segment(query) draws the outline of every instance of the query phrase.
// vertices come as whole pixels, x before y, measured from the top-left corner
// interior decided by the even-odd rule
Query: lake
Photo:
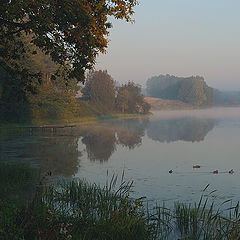
[[[26,163],[38,168],[43,172],[51,171],[54,179],[84,178],[88,181],[103,185],[110,180],[113,174],[118,175],[120,180],[123,174],[126,181],[134,180],[133,196],[138,197],[145,196],[151,200],[172,204],[177,201],[186,202],[198,201],[205,187],[210,184],[205,194],[210,194],[210,198],[218,202],[222,202],[228,199],[239,200],[240,194],[240,108],[211,108],[213,109],[195,110],[169,111],[154,112],[150,117],[130,119],[115,119],[82,125],[74,128],[59,129],[55,132],[35,130],[34,131],[13,129],[4,132],[0,138],[0,161],[15,163]],[[192,165],[201,165],[199,169],[194,169]],[[229,174],[230,169],[234,169],[234,174]],[[219,174],[213,174],[213,170],[218,170]],[[168,170],[172,170],[171,175]]]

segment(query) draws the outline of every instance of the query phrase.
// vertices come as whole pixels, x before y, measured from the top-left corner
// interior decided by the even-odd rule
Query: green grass
[[[35,169],[22,165],[12,165],[0,164],[0,184],[1,188],[0,213],[0,239],[10,240],[15,240],[50,239],[55,240],[60,239],[93,240],[155,240],[159,239],[164,240],[182,239],[201,240],[233,240],[240,239],[240,219],[239,204],[226,208],[223,210],[218,209],[213,203],[209,204],[209,198],[201,197],[199,202],[194,204],[175,203],[174,208],[170,209],[160,205],[152,206],[145,198],[133,199],[131,196],[133,182],[121,182],[117,188],[117,177],[113,176],[110,182],[103,187],[95,184],[91,184],[83,180],[75,180],[63,181],[57,184],[36,184],[36,179],[39,179],[39,175]],[[32,192],[30,198],[26,197],[28,191],[24,191],[26,185],[36,187],[27,189],[34,189],[35,193]],[[25,204],[17,197],[20,192],[25,193]],[[220,207],[223,209],[225,205],[231,202],[226,200]],[[45,177],[41,179],[42,183]]]
[[[51,211],[60,213],[62,220],[71,225],[71,231],[69,232],[74,239],[122,239],[150,239],[148,233],[149,235],[148,227],[143,216],[144,215],[143,210],[139,203],[132,201],[129,196],[129,191],[131,187],[131,183],[122,183],[118,189],[114,191],[113,186],[116,179],[114,177],[109,185],[102,188],[94,184],[89,184],[83,181],[73,181],[69,183],[62,183],[57,189],[53,188],[48,189],[48,194],[43,196],[44,201],[51,210]]]
[[[113,113],[113,114],[94,116],[96,117],[77,117],[69,119],[53,120],[38,121],[34,121],[31,123],[27,123],[21,124],[23,123],[1,123],[0,126],[0,136],[4,134],[5,131],[6,133],[8,129],[15,128],[13,129],[24,127],[36,127],[46,125],[61,125],[65,124],[72,125],[78,125],[88,123],[94,123],[100,120],[110,120],[120,118],[130,118],[145,117],[150,115],[134,114],[125,114]]]
[[[8,122],[0,121],[0,135],[2,130],[9,128],[24,127],[31,126],[50,125],[73,124],[79,124],[95,122],[101,120],[105,120],[117,118],[131,118],[147,116],[150,114],[127,114],[120,113],[115,110],[109,110],[107,107],[100,104],[92,103],[85,101],[80,100],[76,102],[75,110],[70,114],[60,114],[51,119],[51,116],[55,114],[46,114],[46,117],[44,114],[33,114],[31,121],[18,123],[16,122]],[[53,111],[57,110],[54,107],[52,110]]]
[[[78,180],[67,182],[62,182],[56,185],[39,187],[32,201],[23,207],[18,207],[14,204],[11,204],[7,201],[3,201],[0,207],[0,239],[23,239],[27,240],[38,239],[81,239],[88,240],[97,239],[102,240],[106,239],[119,240],[130,240],[152,239],[153,233],[151,226],[144,214],[144,210],[141,199],[131,199],[129,195],[131,189],[132,183],[122,183],[119,188],[114,189],[117,178],[113,177],[110,183],[104,187]]]
[[[23,239],[19,233],[23,229],[19,229],[19,225],[16,219],[21,217],[20,211],[25,207],[26,202],[31,202],[35,195],[36,189],[36,185],[39,181],[39,174],[38,170],[22,164],[10,164],[0,163],[0,239],[13,240],[19,240]]]
[[[176,227],[179,231],[181,233],[182,239],[186,239],[199,240],[203,239],[210,240],[235,240],[240,239],[240,219],[239,204],[230,207],[224,212],[219,209],[215,209],[213,202],[209,207],[207,204],[208,199],[202,202],[203,198],[202,197],[198,204],[196,204],[193,206],[181,203],[176,203],[174,211],[174,218],[176,222]]]
[[[8,201],[12,201],[16,203],[21,203],[25,201],[27,199],[31,199],[32,195],[34,195],[36,183],[38,182],[39,178],[39,173],[37,169],[30,168],[29,166],[21,164],[10,164],[0,163],[0,199],[8,199]]]

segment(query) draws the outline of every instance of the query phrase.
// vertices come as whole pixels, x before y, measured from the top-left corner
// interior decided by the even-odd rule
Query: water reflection
[[[54,134],[49,132],[41,133],[43,132],[38,132],[31,136],[31,132],[28,137],[30,141],[18,149],[18,158],[23,159],[27,159],[32,160],[39,165],[43,173],[50,171],[55,175],[60,175],[65,177],[69,177],[77,173],[79,165],[79,159],[82,154],[78,150],[78,137],[65,133],[65,135],[58,133]],[[23,141],[21,137],[16,139],[16,141],[11,141],[13,146],[20,143],[17,142]],[[26,134],[23,138],[27,138]]]
[[[188,118],[184,118],[180,119],[175,119],[161,120],[153,122],[152,122],[147,130],[147,134],[149,138],[156,141],[163,142],[168,142],[166,143],[177,141],[179,140],[191,142],[196,142],[203,141],[208,132],[212,130],[217,123],[217,121],[213,119],[208,119]]]
[[[79,134],[82,138],[82,142],[85,146],[89,160],[94,161],[98,161],[102,162],[110,160],[109,159],[116,150],[116,146],[120,144],[121,145],[130,149],[134,149],[136,147],[140,146],[142,142],[142,138],[145,134],[145,130],[148,124],[148,119],[144,119],[138,118],[140,119],[122,119],[113,121],[109,121],[107,124],[103,124],[95,126],[88,126],[79,128]]]
[[[151,199],[163,201],[174,201],[179,200],[189,202],[198,201],[202,190],[207,184],[211,183],[211,190],[217,189],[219,198],[226,200],[230,198],[239,199],[239,186],[238,181],[240,169],[239,164],[240,109],[236,108],[233,118],[228,109],[224,117],[220,118],[220,109],[218,112],[206,110],[184,112],[179,115],[175,112],[166,113],[161,112],[146,119],[119,119],[86,125],[82,125],[71,129],[59,129],[55,132],[48,131],[44,132],[36,131],[23,133],[19,132],[9,133],[0,136],[0,160],[10,163],[22,162],[34,164],[42,168],[42,172],[52,171],[54,177],[80,177],[99,184],[105,184],[107,173],[113,173],[121,177],[124,168],[125,180],[134,180],[134,191],[137,197],[147,196]],[[197,163],[202,167],[196,170],[191,167]],[[235,174],[228,174],[229,169],[234,169]],[[211,173],[218,168],[219,174],[215,175]],[[169,174],[169,169],[173,169],[173,174]]]
[[[122,145],[123,146],[130,148],[128,149],[133,149],[136,147],[141,145],[142,143],[142,138],[145,134],[145,129],[147,128],[149,121],[148,119],[124,119],[126,120],[119,121],[118,126],[116,129],[116,131],[118,139],[118,143]]]
[[[55,135],[51,136],[40,136],[38,145],[34,145],[32,149],[27,153],[34,157],[38,158],[41,168],[43,172],[51,171],[55,175],[59,175],[69,177],[77,173],[79,165],[79,161],[81,154],[78,150],[78,138],[73,136],[62,136]]]
[[[55,132],[38,132],[30,133],[20,136],[12,137],[7,141],[6,139],[2,142],[0,151],[2,160],[13,161],[19,160],[30,161],[33,159],[41,168],[42,172],[50,171],[55,175],[69,177],[75,175],[78,171],[81,158],[85,151],[89,160],[94,161],[105,162],[109,160],[114,152],[117,151],[117,146],[127,147],[130,151],[141,145],[146,132],[148,137],[155,141],[164,142],[171,142],[181,140],[194,142],[203,141],[208,132],[217,124],[217,121],[212,119],[187,118],[173,119],[163,119],[156,121],[150,121],[146,118],[140,118],[136,119],[120,119],[92,125],[84,125],[70,130],[66,129],[60,129]]]
[[[111,156],[116,149],[116,138],[114,129],[106,127],[97,127],[95,128],[89,128],[85,131],[86,135],[84,134],[83,136],[82,143],[85,144],[87,153],[88,154],[88,158],[92,161],[98,160],[102,162],[103,161],[107,161]]]

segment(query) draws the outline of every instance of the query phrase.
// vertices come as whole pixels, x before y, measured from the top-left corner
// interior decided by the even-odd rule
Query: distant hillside
[[[196,106],[209,106],[213,105],[213,89],[206,84],[203,77],[198,76],[184,77],[178,77],[166,74],[168,75],[161,75],[153,77],[147,80],[146,96],[151,97],[155,97],[164,99],[169,100],[177,100]]]
[[[194,107],[193,105],[186,103],[183,102],[178,100],[169,100],[158,98],[149,97],[145,97],[144,100],[151,105],[151,110],[171,110],[188,109],[193,109]]]

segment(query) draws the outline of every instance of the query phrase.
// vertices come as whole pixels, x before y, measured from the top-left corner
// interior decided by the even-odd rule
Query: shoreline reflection
[[[180,119],[174,119],[162,120],[151,122],[147,131],[147,136],[155,141],[162,142],[166,142],[168,143],[177,141],[198,142],[203,141],[207,134],[217,125],[218,121],[213,119],[209,119],[187,118],[182,118]]]

